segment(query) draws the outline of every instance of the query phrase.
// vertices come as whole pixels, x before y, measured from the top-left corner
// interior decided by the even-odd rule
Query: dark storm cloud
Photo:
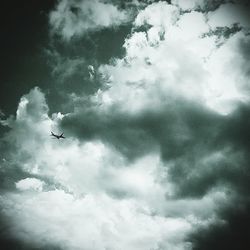
[[[69,132],[68,133],[78,137],[79,138],[84,140],[97,139],[102,139],[110,143],[118,150],[125,154],[128,158],[133,158],[149,151],[145,149],[150,149],[153,142],[153,138],[147,132],[145,127],[140,125],[144,118],[147,123],[147,116],[141,118],[119,114],[115,109],[108,113],[100,112],[97,110],[91,108],[85,110],[81,113],[71,114],[65,117],[61,124],[62,128]]]
[[[244,196],[248,194],[250,179],[250,172],[249,167],[250,159],[248,153],[250,149],[249,117],[250,111],[248,107],[242,105],[234,112],[227,116],[207,115],[203,112],[199,113],[198,116],[193,116],[192,113],[187,113],[191,121],[189,128],[193,136],[178,158],[170,169],[170,173],[174,181],[177,185],[177,189],[180,196],[202,196],[212,188],[218,186],[225,186],[230,188],[232,192],[237,192]]]
[[[39,244],[39,245],[32,243],[29,240],[25,241],[22,239],[17,239],[14,234],[13,236],[11,233],[11,226],[9,225],[9,221],[6,215],[2,215],[0,212],[0,241],[1,249],[4,250],[35,250],[33,249],[40,250],[44,250],[42,249],[51,250],[61,250],[62,248],[58,246],[54,246],[49,244]]]
[[[20,169],[20,166],[17,165],[15,166],[11,164],[6,163],[7,160],[5,158],[1,160],[0,167],[1,165],[0,174],[0,190],[1,192],[6,191],[11,191],[16,190],[15,183],[16,182],[19,180],[30,176],[31,175],[27,173]],[[2,150],[2,154],[4,154]]]
[[[250,77],[250,43],[250,37],[248,34],[247,38],[243,39],[239,42],[239,51],[243,58],[243,61],[241,65],[241,70],[243,75],[246,75],[246,77]],[[242,86],[245,90],[249,92],[250,91],[250,87],[247,83],[246,85]]]
[[[110,113],[99,113],[92,109],[81,113],[76,113],[65,117],[62,122],[61,127],[69,133],[83,140],[100,139],[109,143],[126,156],[128,160],[133,160],[157,148],[160,148],[163,161],[172,164],[168,171],[172,180],[176,187],[176,195],[179,197],[202,197],[214,187],[223,186],[228,186],[234,192],[239,192],[242,194],[246,194],[249,188],[250,178],[250,173],[248,168],[249,160],[248,154],[250,147],[249,119],[250,111],[246,106],[241,106],[234,112],[227,116],[222,116],[212,111],[209,111],[196,103],[181,100],[175,101],[172,106],[164,107],[156,113],[145,112],[139,115],[129,115],[117,112],[117,110],[111,110]]]
[[[233,204],[227,208],[220,212],[220,217],[225,221],[220,225],[214,225],[206,229],[202,229],[197,231],[191,235],[191,239],[193,244],[193,250],[208,250],[212,249],[219,250],[223,249],[230,250],[240,249],[243,250],[248,250],[250,245],[249,233],[250,233],[249,227],[250,219],[250,202],[244,196],[244,199],[235,199]]]
[[[217,120],[220,122],[219,116],[212,112],[209,112],[201,108],[196,104],[180,100],[170,106],[163,107],[156,112],[147,112],[137,115],[129,115],[125,113],[121,113],[114,108],[108,113],[96,111],[95,109],[90,109],[81,113],[71,114],[65,117],[62,122],[62,128],[65,129],[83,139],[101,138],[109,142],[115,146],[129,157],[133,156],[137,157],[151,149],[152,146],[157,145],[161,146],[162,156],[164,160],[169,160],[176,159],[184,155],[187,155],[193,151],[196,146],[202,145],[206,147],[212,147],[211,142],[215,138],[218,131],[218,122],[214,122]]]

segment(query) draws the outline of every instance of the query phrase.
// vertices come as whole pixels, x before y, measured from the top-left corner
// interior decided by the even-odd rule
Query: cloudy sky
[[[25,1],[9,1],[2,6],[1,22],[0,129],[0,249],[79,250],[241,250],[250,249],[250,85],[250,29],[249,6],[246,0],[174,0],[170,1],[144,0],[29,0]],[[67,139],[59,140],[51,138],[50,132],[63,133]]]

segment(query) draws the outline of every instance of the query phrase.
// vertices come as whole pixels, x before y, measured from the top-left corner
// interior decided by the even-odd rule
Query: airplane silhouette
[[[51,136],[53,136],[58,139],[65,139],[64,135],[63,137],[63,132],[61,135],[57,135],[52,132],[51,131]]]

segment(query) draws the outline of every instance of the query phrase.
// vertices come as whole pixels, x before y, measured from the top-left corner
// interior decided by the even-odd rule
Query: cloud
[[[107,84],[92,97],[90,106],[83,108],[78,104],[74,111],[62,120],[61,126],[71,134],[80,138],[84,141],[88,140],[99,139],[117,150],[130,162],[135,162],[151,152],[158,152],[168,177],[163,183],[171,183],[171,192],[165,196],[176,201],[189,198],[200,200],[219,189],[226,196],[218,210],[215,228],[227,229],[232,217],[224,215],[228,209],[232,208],[230,204],[240,199],[246,207],[248,203],[246,193],[249,187],[249,176],[241,173],[248,173],[247,167],[249,158],[246,152],[249,148],[246,117],[248,116],[249,96],[248,84],[249,70],[247,66],[249,62],[247,55],[249,40],[247,31],[248,24],[244,18],[239,18],[239,10],[243,6],[234,4],[235,10],[231,9],[232,4],[224,4],[218,3],[202,12],[198,9],[183,13],[179,12],[178,8],[164,2],[151,4],[139,13],[135,20],[133,30],[124,43],[126,53],[124,57],[115,60],[111,63],[98,68]],[[234,15],[228,16],[225,11],[229,7]],[[225,222],[224,226],[220,226],[220,218]],[[199,227],[198,234],[203,230]],[[164,13],[168,13],[166,19]],[[232,209],[237,212],[237,208]]]
[[[135,20],[135,24],[136,26],[140,26],[144,24],[148,24],[154,26],[160,26],[169,27],[171,26],[176,22],[179,15],[179,10],[175,6],[168,4],[165,2],[161,2],[157,3],[153,3],[140,12],[138,14]],[[156,13],[153,16],[152,13]]]
[[[101,84],[99,90],[89,95],[78,93],[72,93],[70,102],[62,104],[72,108],[68,114],[57,113],[51,114],[44,94],[39,88],[35,88],[21,98],[15,115],[0,122],[11,129],[0,139],[3,156],[1,163],[2,192],[0,197],[2,216],[7,222],[5,230],[11,237],[41,248],[56,246],[62,249],[159,249],[206,249],[208,242],[219,249],[222,240],[213,241],[219,236],[246,241],[246,234],[234,234],[234,226],[244,231],[247,223],[234,223],[247,217],[249,181],[249,113],[249,39],[246,23],[236,14],[229,17],[225,10],[233,5],[212,1],[205,7],[204,1],[192,1],[184,6],[184,1],[175,1],[174,5],[159,1],[148,5],[139,11],[130,34],[124,42],[125,55],[98,67],[87,64],[83,67],[89,77],[98,75]],[[59,19],[57,28],[61,27],[61,13],[65,11],[65,24],[61,30],[66,39],[82,35],[89,30],[100,28],[98,19],[90,28],[77,19],[76,29],[68,33],[67,22],[71,23],[74,15],[84,15],[83,2],[66,2],[62,1],[51,15]],[[79,72],[80,58],[55,67],[57,74],[67,78],[73,72]],[[93,9],[90,19],[98,13],[100,6],[120,12],[109,3],[84,1],[84,6]],[[53,140],[49,135],[50,131],[65,133],[66,140]],[[112,25],[110,20],[101,27]]]
[[[216,11],[208,13],[209,24],[211,28],[218,27],[222,27],[226,26],[229,27],[236,23],[240,25],[242,27],[246,29],[250,29],[250,20],[248,16],[248,9],[243,5],[237,5],[232,3],[228,3],[220,6]]]
[[[63,82],[69,79],[74,75],[78,74],[81,75],[82,79],[84,79],[84,71],[85,65],[86,63],[84,59],[80,58],[66,58],[62,57],[59,53],[55,51],[56,52],[47,51],[47,55],[51,58],[53,62],[51,62],[52,74],[60,78],[60,81]]]
[[[127,22],[130,18],[128,13],[123,10],[119,10],[116,6],[111,3],[105,3],[101,1],[97,0],[92,1],[88,0],[75,1],[73,0],[69,1],[61,0],[58,4],[55,10],[50,13],[50,23],[52,30],[60,35],[64,40],[69,40],[73,37],[78,37],[84,35],[89,32],[91,32],[105,28],[110,27],[114,27]]]
[[[243,79],[246,72],[239,72],[236,70],[231,70],[230,65],[231,60],[237,61],[241,61],[242,54],[238,52],[241,40],[247,39],[245,33],[239,29],[232,30],[232,35],[222,40],[221,35],[217,33],[206,36],[211,28],[209,24],[210,20],[206,21],[206,16],[199,12],[194,12],[186,13],[178,17],[177,11],[171,12],[174,7],[163,2],[150,5],[138,15],[141,18],[136,18],[135,25],[139,27],[145,23],[150,25],[146,32],[139,31],[135,32],[125,40],[124,46],[126,50],[126,57],[122,59],[117,59],[115,65],[104,65],[100,67],[100,71],[104,74],[109,75],[109,79],[114,83],[108,91],[104,91],[103,94],[99,93],[98,98],[102,98],[110,103],[118,103],[131,112],[142,107],[146,109],[150,106],[156,105],[162,101],[159,94],[151,94],[160,90],[162,95],[166,95],[165,101],[167,102],[169,93],[174,91],[177,95],[181,95],[185,98],[195,100],[220,113],[225,114],[232,112],[240,101],[248,101],[248,93],[241,89],[242,85],[246,85],[247,79]],[[155,13],[158,5],[159,10],[163,10],[162,5],[172,13],[168,15],[169,20],[178,19],[175,24],[167,22],[164,23],[158,18],[156,23],[146,16]],[[122,100],[121,92],[126,92],[126,98]],[[143,88],[139,88],[138,83],[145,86]],[[242,79],[241,84],[235,79]],[[143,20],[142,16],[145,16],[145,21],[137,21]],[[218,46],[218,39],[220,39],[220,46]],[[188,30],[192,25],[192,31]]]
[[[81,247],[92,249],[99,249],[108,248],[115,249],[119,247],[121,249],[141,249],[158,247],[161,245],[178,249],[185,249],[186,244],[182,242],[186,231],[190,229],[189,223],[182,219],[177,219],[171,218],[165,219],[161,217],[148,215],[147,207],[143,207],[135,201],[114,200],[106,196],[99,196],[87,195],[83,198],[77,199],[73,196],[62,191],[56,190],[43,193],[39,193],[35,196],[31,196],[27,194],[21,195],[11,195],[6,199],[2,199],[5,205],[4,209],[9,211],[5,213],[12,218],[11,221],[15,220],[15,225],[13,229],[17,237],[25,239],[32,237],[33,241],[41,246],[48,243],[54,243],[64,249],[78,249]],[[22,217],[15,215],[17,208]],[[71,237],[67,237],[70,231]]]
[[[125,157],[103,140],[91,139],[82,141],[72,137],[66,132],[67,140],[62,141],[52,140],[49,136],[49,130],[59,131],[59,122],[67,115],[56,114],[48,115],[48,108],[44,95],[39,88],[35,88],[21,98],[17,111],[16,117],[7,122],[11,129],[1,141],[7,143],[9,150],[5,151],[6,162],[2,167],[6,169],[3,177],[7,179],[11,173],[6,170],[13,168],[22,172],[22,176],[13,178],[12,182],[17,189],[12,188],[1,194],[1,201],[2,215],[8,222],[5,229],[8,238],[14,238],[38,247],[55,246],[64,249],[76,249],[83,247],[91,249],[115,248],[126,249],[168,248],[175,249],[191,249],[191,244],[186,237],[198,227],[216,223],[214,211],[220,205],[216,200],[228,200],[224,192],[212,191],[205,197],[194,199],[166,200],[166,194],[174,196],[174,188],[167,178],[166,166],[162,162],[158,150],[139,158],[132,162],[128,162]],[[185,209],[179,209],[181,203]],[[208,207],[204,214],[204,206]],[[72,233],[70,238],[68,232]]]
[[[95,76],[95,71],[93,65],[88,65],[88,67],[87,67],[89,72],[89,76],[90,80],[93,80]]]
[[[194,249],[202,249],[207,250],[212,248],[215,249],[227,249],[232,250],[238,247],[244,250],[248,249],[250,244],[249,239],[248,233],[249,221],[249,204],[245,204],[240,207],[235,208],[235,206],[229,207],[227,211],[222,215],[227,222],[223,224],[210,227],[201,231],[200,230],[193,235],[193,243]]]
[[[230,4],[241,4],[245,5],[246,3],[246,1],[236,0],[231,1],[229,0],[192,0],[188,1],[182,0],[174,0],[170,2],[172,3],[172,4],[177,6],[183,11],[190,11],[192,10],[201,11],[205,13],[209,12],[210,11],[216,11],[216,9],[220,8],[221,5],[229,3]],[[238,7],[239,6],[235,6],[237,10]]]
[[[21,180],[16,183],[16,188],[22,191],[28,190],[32,190],[32,189],[34,190],[41,191],[43,187],[44,184],[45,183],[35,178],[26,178],[22,180]]]

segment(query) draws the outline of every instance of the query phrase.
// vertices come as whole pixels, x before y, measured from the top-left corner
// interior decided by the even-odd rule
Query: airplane
[[[52,132],[51,131],[51,136],[53,136],[58,139],[65,139],[64,135],[63,137],[63,132],[61,135],[57,135]]]

